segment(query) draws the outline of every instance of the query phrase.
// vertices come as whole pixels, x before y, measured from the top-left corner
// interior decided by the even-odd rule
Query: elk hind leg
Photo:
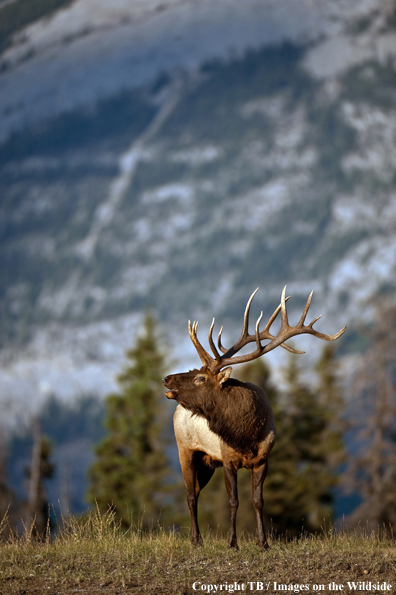
[[[212,477],[216,468],[220,465],[215,462],[211,460],[209,456],[201,452],[196,452],[194,456],[196,460],[197,479],[196,490],[197,497],[202,489],[205,487]]]
[[[268,469],[268,463],[266,462],[258,467],[252,469],[252,491],[253,505],[255,510],[257,527],[257,537],[256,542],[259,547],[266,549],[269,547],[267,542],[265,529],[263,519],[263,498],[262,491],[263,485]]]

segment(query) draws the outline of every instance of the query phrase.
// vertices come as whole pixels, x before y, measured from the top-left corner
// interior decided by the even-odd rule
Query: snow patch
[[[328,39],[312,48],[307,54],[304,60],[304,66],[310,74],[318,79],[323,79],[336,77],[341,75],[346,72],[351,68],[370,60],[377,60],[383,63],[388,59],[396,57],[396,33],[380,35],[376,38],[371,35],[364,34],[359,36],[354,37],[343,35],[338,35]]]
[[[375,204],[365,202],[362,197],[353,197],[339,196],[334,202],[332,206],[332,218],[335,229],[340,233],[345,233],[349,231],[365,228],[372,229],[373,222],[377,220],[378,208]]]
[[[141,203],[149,205],[155,203],[169,201],[167,200],[175,199],[185,203],[185,202],[190,203],[194,195],[194,189],[191,185],[174,183],[162,186],[149,191],[144,192],[141,198]]]
[[[346,155],[342,161],[342,166],[346,172],[355,170],[368,171],[373,170],[378,177],[385,181],[392,181],[396,164],[396,112],[385,112],[371,106],[363,104],[353,104],[346,101],[342,106],[342,112],[345,119],[358,133],[360,151]]]
[[[243,105],[240,110],[241,116],[246,119],[256,115],[260,115],[268,117],[272,119],[277,119],[284,116],[286,100],[285,95],[278,95],[269,98],[267,97],[261,97],[251,100]]]
[[[170,155],[170,160],[175,162],[186,163],[193,166],[197,166],[206,163],[214,161],[218,159],[222,156],[224,150],[219,147],[213,146],[208,146],[204,147],[196,147],[187,149],[183,151],[176,151]]]
[[[336,265],[328,281],[331,294],[341,294],[347,291],[353,298],[354,310],[357,304],[367,302],[377,293],[378,287],[396,278],[396,238],[393,234],[388,237],[376,237],[363,241],[357,246],[348,252],[344,259]]]

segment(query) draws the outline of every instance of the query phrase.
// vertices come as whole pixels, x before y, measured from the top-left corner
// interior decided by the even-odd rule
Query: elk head
[[[208,395],[215,395],[223,386],[229,378],[233,368],[228,367],[218,372],[213,372],[208,366],[204,366],[200,369],[195,369],[186,373],[176,374],[163,378],[164,385],[170,389],[164,393],[170,399],[175,399],[179,403],[189,409],[196,414],[202,413],[202,408],[205,402],[206,408],[215,407],[215,401],[207,398]]]

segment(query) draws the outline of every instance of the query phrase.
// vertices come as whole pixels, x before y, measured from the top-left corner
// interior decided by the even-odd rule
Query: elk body
[[[325,335],[312,328],[320,316],[305,326],[305,320],[312,298],[312,291],[297,326],[289,326],[286,305],[285,288],[282,293],[281,303],[270,318],[263,330],[259,330],[262,314],[256,322],[255,333],[250,335],[248,330],[250,305],[257,289],[249,299],[245,312],[242,333],[238,341],[228,350],[221,345],[222,328],[218,337],[218,349],[212,338],[214,319],[210,328],[208,339],[214,358],[202,347],[197,337],[197,323],[189,324],[189,335],[204,366],[185,373],[169,375],[163,379],[167,397],[179,403],[174,415],[174,428],[182,471],[187,491],[187,498],[191,522],[191,535],[194,546],[202,544],[197,517],[197,505],[200,492],[209,481],[217,467],[223,466],[225,483],[229,499],[230,521],[229,547],[237,548],[236,515],[238,506],[237,471],[241,466],[252,470],[252,495],[257,525],[257,544],[262,548],[268,547],[263,519],[263,502],[262,489],[268,468],[268,458],[275,441],[275,421],[269,400],[262,389],[252,384],[239,381],[230,377],[232,370],[231,365],[251,361],[279,346],[293,353],[304,353],[287,346],[284,341],[300,334],[309,334],[328,341],[333,341],[343,334],[346,326],[334,335]],[[271,334],[270,329],[279,312],[281,313],[281,328],[276,336]],[[256,347],[252,354],[236,355],[248,343],[255,343]]]

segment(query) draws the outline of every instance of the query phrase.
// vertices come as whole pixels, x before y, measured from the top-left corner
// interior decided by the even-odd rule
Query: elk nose
[[[167,384],[170,380],[171,377],[169,376],[167,376],[162,379],[163,384]]]

